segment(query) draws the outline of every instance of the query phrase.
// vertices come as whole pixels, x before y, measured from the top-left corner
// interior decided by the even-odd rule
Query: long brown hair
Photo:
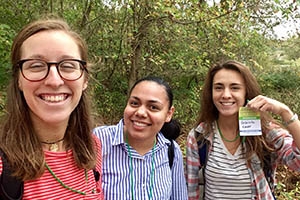
[[[34,34],[43,31],[58,30],[63,31],[73,38],[80,50],[81,59],[87,61],[87,47],[83,39],[76,33],[72,31],[66,22],[61,19],[48,19],[38,20],[27,25],[18,33],[14,40],[11,51],[12,75],[11,81],[7,89],[6,115],[1,126],[0,137],[0,147],[6,155],[15,175],[24,181],[39,178],[44,172],[45,160],[43,150],[40,141],[35,133],[29,112],[29,108],[26,102],[23,94],[18,87],[18,83],[20,74],[20,70],[17,63],[20,59],[21,53],[21,47],[24,41]],[[64,141],[67,149],[73,149],[74,159],[79,168],[91,169],[96,165],[96,154],[94,141],[92,137],[90,111],[90,99],[85,89],[77,106],[71,114],[66,132]],[[88,79],[88,74],[85,72],[84,77]]]
[[[245,82],[246,90],[246,95],[245,100],[250,100],[256,96],[262,94],[258,83],[256,79],[251,72],[248,67],[239,62],[233,60],[229,60],[222,63],[217,63],[210,68],[207,74],[202,92],[201,101],[201,111],[200,109],[198,120],[196,125],[198,125],[202,122],[204,122],[204,133],[196,136],[198,140],[201,140],[209,135],[213,130],[213,122],[217,120],[219,116],[219,112],[213,102],[212,91],[213,80],[215,75],[219,70],[224,69],[232,70],[237,72],[241,75]],[[245,156],[247,161],[249,161],[251,156],[255,153],[259,156],[260,160],[262,161],[266,151],[273,151],[273,148],[267,144],[265,139],[268,128],[268,124],[271,120],[276,123],[271,116],[265,113],[261,113],[261,120],[263,136],[250,136],[246,137],[245,145],[247,150]]]

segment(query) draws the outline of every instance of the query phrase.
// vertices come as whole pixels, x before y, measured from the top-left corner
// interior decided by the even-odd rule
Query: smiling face
[[[174,107],[169,108],[170,104],[166,91],[165,87],[153,81],[142,81],[136,85],[132,91],[128,100],[127,105],[124,111],[124,121],[126,128],[126,133],[130,139],[140,140],[149,140],[151,144],[156,135],[160,130],[165,122],[169,122],[170,121],[174,111]]]
[[[213,101],[216,107],[219,112],[219,117],[224,117],[237,116],[238,114],[239,108],[243,106],[245,103],[246,89],[243,77],[242,78],[241,74],[236,71],[228,69],[220,69],[215,75],[213,79],[212,93],[213,97]]]
[[[87,82],[84,77],[84,75],[79,79],[75,81],[64,81],[59,75],[55,65],[51,65],[48,76],[44,80],[33,82],[26,80],[19,72],[19,88],[23,93],[25,99],[30,109],[30,114],[34,124],[39,124],[56,125],[62,123],[67,125],[70,115],[77,105],[81,97],[83,91],[87,86]],[[50,62],[57,62],[68,58],[81,59],[79,48],[74,39],[64,32],[62,31],[42,31],[35,34],[25,40],[21,47],[21,59],[41,59]]]

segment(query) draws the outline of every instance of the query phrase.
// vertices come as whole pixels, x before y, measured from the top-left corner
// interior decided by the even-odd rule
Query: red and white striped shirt
[[[30,200],[34,199],[43,200],[53,200],[57,199],[62,200],[77,200],[81,199],[88,200],[103,200],[103,192],[101,186],[101,176],[99,181],[96,183],[94,175],[92,170],[87,171],[87,180],[86,178],[84,169],[79,169],[76,164],[73,158],[73,150],[69,150],[65,152],[56,152],[44,151],[45,157],[47,164],[57,177],[67,186],[75,190],[80,191],[85,193],[85,195],[77,193],[66,188],[61,185],[51,174],[46,168],[44,174],[40,178],[30,181],[24,181],[24,187],[23,200]],[[101,145],[99,140],[95,138],[97,146],[97,161],[96,170],[101,174],[102,161],[101,152]],[[2,173],[2,159],[0,159],[0,173]]]

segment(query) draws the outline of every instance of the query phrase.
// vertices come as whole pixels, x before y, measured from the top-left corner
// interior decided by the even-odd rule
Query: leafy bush
[[[296,172],[294,172],[290,170],[285,166],[279,166],[277,174],[278,182],[275,192],[276,196],[278,200],[289,200],[300,199],[300,191],[299,187],[300,185],[299,176],[300,174]]]
[[[265,72],[260,74],[258,78],[259,80],[264,93],[268,93],[270,91],[277,91],[288,90],[292,91],[296,89],[299,89],[300,78],[300,74],[299,70],[292,68],[278,68],[280,69]]]
[[[258,80],[260,84],[262,89],[262,93],[267,96],[273,98],[286,104],[290,107],[292,111],[296,113],[300,113],[300,84],[299,86],[300,80],[300,71],[299,69],[295,67],[296,68],[282,68],[276,69],[272,71],[267,71],[263,73],[262,73],[258,76]]]
[[[6,94],[5,90],[9,80],[10,76],[9,74],[10,70],[10,54],[9,54],[12,42],[12,38],[13,38],[15,32],[8,25],[4,24],[0,24],[0,113],[4,112],[4,106],[5,102]]]

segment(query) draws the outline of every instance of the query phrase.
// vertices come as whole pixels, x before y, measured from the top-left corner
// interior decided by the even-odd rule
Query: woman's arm
[[[174,160],[172,168],[172,195],[171,200],[186,200],[188,199],[188,195],[187,191],[186,182],[184,174],[184,169],[183,158],[182,153],[179,146],[175,141],[174,143]]]
[[[260,95],[251,100],[247,103],[247,107],[248,107],[257,111],[264,112],[270,112],[277,115],[281,116],[283,123],[289,132],[293,137],[295,143],[300,150],[300,123],[298,119],[297,114],[293,113],[288,106],[276,100]]]
[[[194,129],[189,132],[187,139],[186,156],[186,176],[188,192],[189,200],[198,200],[199,198],[199,174],[200,164],[198,150],[198,146],[197,141],[195,137],[195,134]]]
[[[276,150],[277,154],[277,160],[278,162],[288,166],[292,170],[300,171],[300,123],[296,115],[292,112],[288,106],[276,100],[260,95],[248,102],[247,107],[248,107],[261,112],[270,112],[280,116],[286,129],[284,129],[273,123],[269,123],[269,131],[267,134],[267,140],[273,145]]]

